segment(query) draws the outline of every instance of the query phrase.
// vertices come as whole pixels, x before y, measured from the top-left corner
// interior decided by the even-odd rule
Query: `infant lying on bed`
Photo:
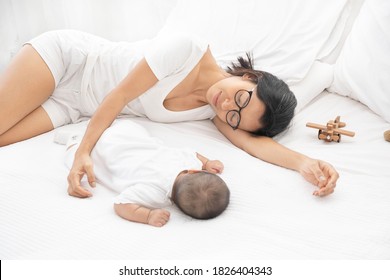
[[[185,214],[198,219],[208,219],[216,217],[224,211],[229,203],[230,191],[225,183],[216,173],[222,173],[223,165],[219,160],[209,160],[205,157],[195,152],[185,149],[172,148],[163,145],[161,141],[153,137],[141,126],[129,120],[118,120],[104,132],[91,153],[94,164],[94,171],[97,182],[121,194],[114,199],[114,209],[119,216],[130,221],[138,222],[160,227],[166,224],[171,214],[163,208],[175,203]],[[65,160],[66,166],[70,169],[79,143],[83,136],[71,136],[67,144],[67,150]],[[76,194],[68,193],[72,195],[77,196]]]

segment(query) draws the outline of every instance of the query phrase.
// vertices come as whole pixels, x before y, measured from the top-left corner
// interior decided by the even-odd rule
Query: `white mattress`
[[[298,173],[263,162],[248,155],[228,142],[209,121],[204,121],[173,124],[157,124],[144,119],[134,119],[170,145],[189,146],[212,159],[219,159],[225,163],[225,170],[222,176],[227,182],[231,191],[231,203],[226,211],[218,218],[206,221],[193,220],[183,215],[175,208],[171,208],[171,219],[165,227],[158,228],[126,221],[116,216],[113,210],[111,199],[115,194],[100,186],[95,189],[93,199],[78,199],[67,195],[67,172],[63,163],[64,146],[53,143],[54,132],[0,149],[0,259],[203,259],[390,259],[390,143],[383,140],[383,131],[390,129],[390,125],[361,104],[347,98],[324,92],[307,107],[297,114],[292,129],[276,139],[286,146],[311,156],[328,161],[334,165],[341,175],[335,193],[329,197],[321,198],[312,196],[315,187],[306,182]],[[341,143],[326,143],[317,139],[317,130],[304,127],[307,122],[325,123],[339,115],[347,124],[346,129],[356,131],[355,138],[343,137]],[[75,126],[86,126],[82,123]]]

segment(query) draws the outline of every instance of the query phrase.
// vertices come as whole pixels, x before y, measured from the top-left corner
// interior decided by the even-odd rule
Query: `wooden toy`
[[[388,130],[384,132],[384,137],[386,141],[390,142],[390,130]]]
[[[318,135],[318,139],[323,140],[327,142],[335,141],[336,142],[340,142],[341,138],[341,135],[345,135],[351,137],[352,137],[356,134],[353,132],[341,129],[339,129],[346,126],[345,122],[340,122],[340,116],[337,116],[335,120],[331,120],[325,125],[327,126],[313,123],[307,123],[306,125],[307,127],[319,129]]]

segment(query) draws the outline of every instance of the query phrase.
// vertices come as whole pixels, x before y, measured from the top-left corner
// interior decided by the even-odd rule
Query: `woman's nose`
[[[233,100],[229,98],[225,98],[225,99],[221,105],[221,108],[226,111],[235,109],[235,105]]]

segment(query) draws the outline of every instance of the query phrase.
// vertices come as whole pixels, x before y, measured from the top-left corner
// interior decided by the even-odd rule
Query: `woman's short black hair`
[[[254,69],[253,64],[253,58],[250,53],[246,53],[246,58],[242,57],[238,57],[238,63],[232,63],[232,66],[227,68],[227,72],[235,76],[242,76],[246,74],[252,77],[253,81],[257,83],[257,89],[256,93],[258,98],[264,103],[266,108],[264,114],[259,119],[260,129],[251,132],[256,135],[260,135],[272,137],[287,129],[294,115],[295,108],[297,105],[296,97],[285,82],[270,73]]]

